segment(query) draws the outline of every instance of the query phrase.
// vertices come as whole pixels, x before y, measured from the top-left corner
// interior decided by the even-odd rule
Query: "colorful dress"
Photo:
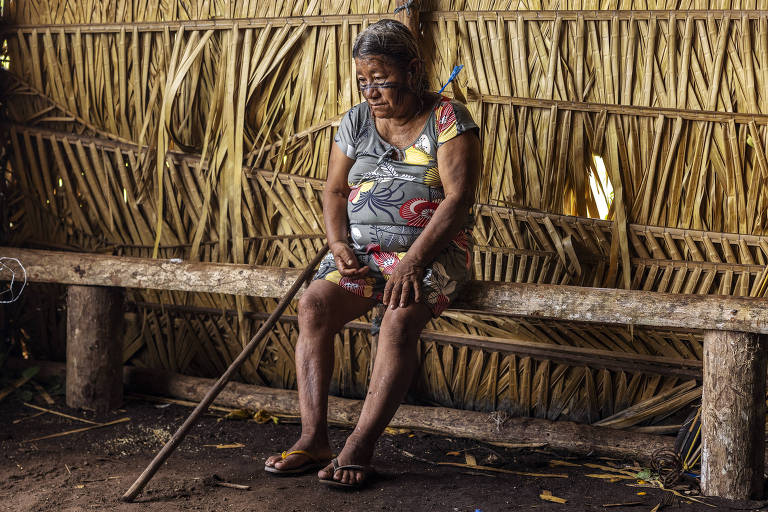
[[[429,222],[436,208],[445,197],[437,164],[437,150],[443,143],[469,130],[478,130],[465,105],[442,96],[432,111],[422,131],[412,144],[402,149],[385,142],[378,134],[368,104],[364,102],[353,107],[343,118],[334,140],[345,154],[355,161],[348,175],[348,183],[351,190],[347,205],[350,245],[361,264],[369,267],[368,275],[359,279],[351,279],[340,275],[330,252],[323,261],[314,279],[331,280],[353,294],[381,301],[386,283],[399,262]],[[436,318],[448,306],[460,287],[471,275],[471,239],[472,213],[468,210],[462,230],[425,270],[423,281],[423,298]]]

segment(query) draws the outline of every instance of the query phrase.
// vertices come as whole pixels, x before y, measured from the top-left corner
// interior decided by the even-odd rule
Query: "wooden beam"
[[[671,358],[588,348],[535,342],[521,339],[448,334],[424,330],[419,337],[423,340],[467,346],[472,348],[513,354],[523,357],[529,356],[535,359],[544,360],[575,366],[584,366],[615,371],[638,372],[670,376],[687,379],[702,379],[701,362],[696,360]]]
[[[456,309],[475,310],[487,313],[560,320],[689,329],[726,330],[768,334],[768,301],[760,298],[674,294],[643,291],[538,284],[485,282],[471,281],[452,307]]]
[[[486,442],[517,443],[547,443],[550,447],[580,454],[593,453],[633,457],[648,463],[655,449],[673,450],[673,436],[653,435],[561,421],[552,421],[530,418],[509,418],[498,432],[491,424],[488,414],[471,411],[402,405],[390,426],[406,428],[475,439]],[[123,366],[123,379],[126,391],[147,394],[159,395],[197,402],[215,380],[187,376],[156,370]],[[274,413],[295,416],[299,415],[296,391],[270,388],[230,382],[213,405],[239,408],[264,409]],[[330,396],[329,401],[329,422],[352,427],[362,405],[360,401]],[[11,358],[6,361],[6,368],[13,370],[20,370],[34,366],[39,368],[37,378],[61,378],[65,372],[65,363]],[[768,449],[757,450],[768,460]],[[571,444],[569,434],[576,441]],[[439,410],[447,412],[441,417]]]
[[[515,316],[561,320],[671,328],[736,331],[768,334],[768,301],[760,298],[672,294],[643,291],[537,284],[470,281],[451,309]],[[28,281],[70,284],[220,293],[266,297],[282,297],[299,273],[296,269],[231,264],[176,262],[172,260],[120,257],[96,254],[33,250],[0,246],[0,256],[19,258],[26,269]]]
[[[488,413],[437,407],[401,405],[389,425],[396,428],[404,428],[494,443],[539,443],[575,454],[600,454],[627,457],[649,462],[652,453],[658,449],[672,450],[674,441],[672,437],[599,427],[565,421],[553,421],[531,418],[505,417],[495,424]],[[216,380],[182,375],[166,371],[123,366],[123,381],[127,392],[157,395],[198,402]],[[300,416],[297,391],[263,387],[230,381],[214,402],[218,406],[264,410],[279,415]],[[329,396],[328,419],[330,424],[352,427],[356,424],[363,401]],[[36,366],[40,369],[38,375],[42,378],[61,377],[66,365],[57,362],[8,359],[7,368],[18,369]]]
[[[537,98],[531,98],[506,95],[483,95],[469,96],[469,101],[478,100],[484,103],[499,104],[505,104],[520,107],[550,109],[554,107],[560,110],[597,113],[604,112],[615,115],[625,115],[656,118],[660,115],[670,119],[679,118],[686,121],[719,122],[727,122],[732,120],[738,124],[747,124],[753,121],[758,124],[763,125],[768,124],[768,115],[762,114],[689,109],[610,104],[606,103],[584,102]]]
[[[66,284],[72,285],[111,286],[121,287],[219,293],[268,297],[282,297],[302,271],[295,269],[235,264],[201,263],[185,262],[176,260],[123,257],[88,253],[30,250],[26,249],[1,247],[0,256],[12,255],[20,260],[26,271],[28,281]]]
[[[766,337],[748,333],[708,331],[704,337],[704,371],[701,418],[702,454],[701,483],[704,495],[735,499],[761,499],[763,492],[764,451],[765,447]]]
[[[492,424],[488,413],[437,407],[401,405],[389,426],[396,428],[404,428],[498,443],[545,443],[550,447],[584,455],[590,453],[622,456],[648,460],[652,452],[658,448],[671,449],[673,438],[612,429],[568,422],[514,417],[502,418],[497,427]],[[199,402],[214,380],[125,366],[124,380],[128,390],[142,393],[157,394]],[[216,400],[216,405],[257,410],[263,409],[272,413],[295,416],[299,415],[298,393],[294,391],[230,382]],[[363,401],[329,396],[328,421],[332,424],[353,427],[357,422]]]
[[[123,399],[123,388],[121,376],[122,360],[122,342],[123,306],[124,289],[94,286],[69,286],[67,291],[66,402],[69,407],[88,409],[103,413],[120,407]]]
[[[655,356],[537,342],[511,336],[506,338],[481,336],[465,334],[450,334],[424,329],[420,335],[420,340],[507,353],[576,366],[586,366],[592,368],[670,376],[688,379],[702,380],[702,362],[697,360]],[[138,302],[129,302],[128,307],[142,308],[219,316],[224,314],[234,317],[238,316],[235,309],[220,309],[196,306]],[[345,324],[345,328],[368,331],[372,328],[370,323],[353,321]],[[263,320],[269,317],[268,313],[250,311],[243,314],[248,318]],[[280,321],[298,324],[298,315],[282,315]]]
[[[0,34],[17,33],[28,34],[34,32],[43,33],[48,29],[68,33],[118,33],[122,31],[154,32],[175,31],[182,27],[185,31],[200,30],[230,30],[236,22],[240,28],[260,28],[269,25],[274,27],[291,26],[313,26],[340,25],[346,22],[352,25],[358,25],[366,21],[372,23],[382,18],[380,13],[276,17],[228,18],[156,21],[140,21],[116,23],[68,24],[36,24],[10,25],[0,29]],[[768,11],[759,9],[739,10],[719,10],[553,10],[549,11],[531,10],[434,11],[423,15],[426,21],[435,22],[440,20],[455,21],[461,16],[468,21],[475,21],[479,19],[501,19],[505,21],[513,21],[520,18],[526,21],[554,21],[557,16],[564,21],[575,21],[582,17],[585,21],[609,21],[613,19],[628,21],[635,20],[668,20],[671,13],[675,14],[678,20],[690,18],[694,20],[703,20],[712,19],[720,21],[727,16],[732,21],[738,21],[745,17],[749,19],[758,19],[768,17]]]

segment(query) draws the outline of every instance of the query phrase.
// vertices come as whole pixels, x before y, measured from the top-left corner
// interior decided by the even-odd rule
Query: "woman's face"
[[[402,117],[407,114],[407,110],[411,107],[408,99],[408,71],[394,66],[390,60],[382,57],[374,56],[367,56],[355,59],[358,83],[363,95],[375,117],[380,118]]]

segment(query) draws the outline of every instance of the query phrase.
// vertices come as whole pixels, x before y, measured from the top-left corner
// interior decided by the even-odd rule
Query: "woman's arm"
[[[359,263],[348,243],[348,234],[347,203],[350,190],[347,182],[348,174],[355,161],[346,156],[335,143],[332,144],[328,167],[328,176],[323,195],[323,214],[329,248],[334,257],[337,268],[343,276],[358,278],[366,274],[368,270],[367,266],[360,267]]]
[[[437,155],[438,167],[445,194],[445,198],[436,209],[430,221],[395,269],[385,288],[383,302],[393,309],[407,306],[412,290],[415,302],[421,301],[421,287],[424,270],[451,241],[459,232],[466,220],[467,213],[474,203],[475,192],[481,169],[481,147],[479,139],[474,133],[466,132],[448,141],[438,148]]]

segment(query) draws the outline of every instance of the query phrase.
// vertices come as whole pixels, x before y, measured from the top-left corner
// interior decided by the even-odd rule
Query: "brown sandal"
[[[345,483],[337,481],[332,478],[328,479],[319,479],[321,483],[330,486],[351,489],[358,489],[362,488],[368,484],[376,473],[376,470],[371,466],[365,466],[352,464],[344,465],[339,465],[338,458],[333,458],[331,462],[333,466],[333,476],[340,470],[355,470],[363,472],[364,477],[361,482],[349,483]]]

